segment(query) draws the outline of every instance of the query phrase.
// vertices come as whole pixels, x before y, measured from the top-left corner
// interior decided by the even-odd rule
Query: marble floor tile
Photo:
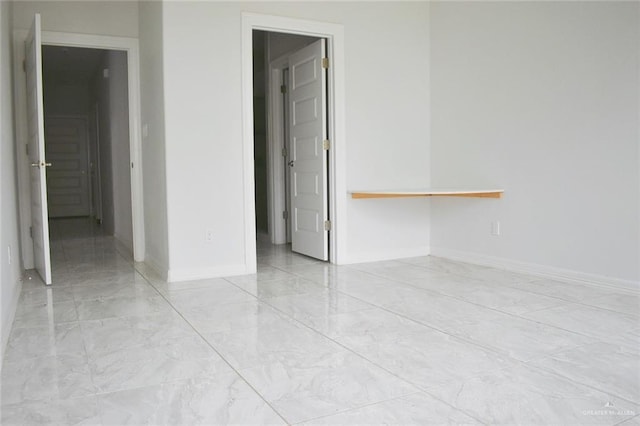
[[[236,284],[241,288],[252,295],[261,299],[280,296],[314,293],[324,291],[324,287],[310,280],[300,277],[294,276],[289,278],[258,282],[254,283],[250,283]]]
[[[498,320],[504,318],[504,314],[493,309],[482,306],[437,293],[418,289],[410,291],[405,290],[399,291],[382,305],[384,308],[439,330],[448,330],[482,321]]]
[[[611,294],[594,298],[584,299],[580,302],[583,304],[599,308],[636,316],[640,316],[640,295],[627,293],[611,293]]]
[[[632,418],[621,422],[616,424],[616,426],[640,426],[640,415],[638,415]]]
[[[508,286],[511,285],[518,286],[539,279],[538,277],[531,275],[492,268],[487,268],[483,269],[477,269],[469,272],[465,272],[464,275],[479,279],[493,286],[500,285],[504,285]]]
[[[595,339],[569,331],[544,324],[505,314],[501,319],[489,321],[482,321],[452,328],[448,332],[461,338],[498,351],[511,357],[523,361],[528,361],[587,344],[594,343]]]
[[[0,424],[7,426],[11,425],[20,426],[50,425],[53,426],[79,426],[102,425],[98,409],[97,400],[94,396],[61,400],[55,399],[20,403],[16,404],[2,405]]]
[[[481,280],[467,277],[461,275],[447,274],[441,274],[427,279],[422,278],[405,280],[405,283],[418,288],[435,292],[454,297],[458,297],[463,296],[467,293],[483,289],[489,289],[493,287]],[[499,286],[494,286],[494,288],[499,288]]]
[[[164,313],[168,314],[172,311],[170,306],[162,296],[157,295],[148,297],[117,297],[104,299],[88,300],[82,300],[77,302],[78,318],[83,321],[109,318],[133,316],[146,316],[156,314]]]
[[[160,279],[155,280],[151,279],[149,281],[158,291],[164,294],[174,291],[202,288],[218,287],[227,285],[227,281],[221,278],[213,278],[211,279],[206,279],[185,281],[173,282],[166,282]]]
[[[90,356],[96,354],[107,353],[131,347],[143,345],[158,345],[170,339],[185,337],[196,337],[196,333],[183,317],[174,312],[169,312],[145,316],[134,316],[107,318],[99,320],[83,321],[79,323],[81,334],[85,349]]]
[[[385,278],[401,282],[409,280],[422,279],[429,279],[435,277],[441,276],[441,273],[421,266],[413,265],[401,262],[395,263],[397,264],[385,266],[371,266],[364,270],[371,274]]]
[[[59,303],[57,302],[74,301],[72,289],[68,287],[60,287],[46,286],[42,285],[41,287],[35,288],[27,288],[22,291],[19,302],[22,305],[44,304],[52,302]]]
[[[282,425],[286,424],[278,414],[233,371],[210,378],[198,378],[100,395],[99,402],[101,417],[104,425],[225,425],[229,424],[246,425]]]
[[[416,388],[354,354],[339,351],[312,364],[300,365],[288,360],[253,368],[240,370],[240,374],[290,423],[296,423],[354,408],[410,394],[416,392]]]
[[[135,264],[117,242],[89,219],[52,221],[53,286],[45,286],[34,271],[25,272],[15,320],[6,347],[0,379],[2,424],[28,425],[205,424],[477,424],[576,425],[599,424],[640,426],[640,295],[635,292],[546,279],[429,256],[342,266],[317,261],[291,252],[291,245],[271,246],[267,235],[257,236],[258,272],[252,275],[168,283],[145,264]]]
[[[226,280],[241,287],[244,285],[255,284],[266,281],[290,278],[294,275],[281,269],[271,266],[258,265],[257,274],[241,275],[239,276],[225,277]]]
[[[352,339],[338,339],[338,342],[388,371],[422,389],[426,390],[452,382],[465,380],[485,372],[515,365],[517,362],[508,356],[494,351],[434,330],[424,330],[418,333],[403,333],[397,336],[366,343],[362,340]]]
[[[528,313],[523,315],[524,317],[541,323],[548,324],[588,336],[594,337],[612,343],[625,345],[635,348],[640,347],[640,317],[606,310],[580,304],[568,304],[562,306]]]
[[[400,259],[401,262],[407,263],[424,267],[434,271],[448,274],[469,275],[473,274],[474,272],[491,269],[485,266],[477,265],[454,261],[443,258],[431,256],[421,256],[412,258]]]
[[[287,321],[276,323],[268,324],[263,327],[216,333],[202,333],[207,341],[235,368],[239,369],[259,366],[279,362],[287,362],[299,365],[307,365],[316,363],[336,352],[343,351],[343,348],[322,335],[307,328]]]
[[[267,327],[284,322],[288,322],[282,314],[263,302],[255,300],[245,302],[225,304],[213,306],[204,305],[186,309],[181,312],[184,317],[199,333],[211,333],[229,331],[235,331],[250,328]]]
[[[563,376],[575,382],[584,384],[604,391],[615,396],[626,399],[640,405],[640,346],[634,350],[603,342],[598,342],[555,354],[531,363],[533,365]]]
[[[68,322],[73,322],[78,320],[78,313],[76,309],[76,305],[74,301],[65,301],[61,302],[44,303],[29,305],[19,305],[14,320],[13,327],[18,328],[46,326],[52,326]]]
[[[63,323],[52,327],[46,326],[23,328],[14,328],[11,333],[5,351],[4,358],[5,362],[10,362],[51,355],[80,353],[84,352],[84,345],[79,323],[74,322],[70,323]]]
[[[433,329],[408,319],[382,309],[373,307],[373,308],[318,317],[307,317],[302,321],[312,328],[327,336],[344,344],[358,345],[392,340],[400,336],[408,334],[416,334],[433,331]]]
[[[127,348],[107,353],[91,354],[89,358],[89,365],[93,382],[100,393],[109,392],[165,383],[178,380],[201,377],[214,377],[219,374],[233,371],[216,352],[198,336],[181,338],[171,339],[155,344],[146,344]]]
[[[31,358],[26,360],[9,362],[5,363],[2,373],[2,404],[8,404],[51,399],[65,399],[93,395],[96,391],[92,381],[85,353],[78,353]]]
[[[431,396],[423,393],[418,393],[343,412],[337,414],[308,421],[303,425],[349,425],[354,426],[377,425],[480,425],[481,423],[458,410],[437,400]]]
[[[345,294],[329,290],[312,293],[268,298],[263,300],[268,304],[287,315],[306,324],[308,318],[316,318],[339,313],[351,312],[359,310],[372,308],[372,305]]]
[[[177,310],[184,310],[199,306],[215,306],[223,304],[245,302],[255,300],[255,298],[246,292],[227,282],[221,281],[214,286],[174,291],[164,293],[167,299]]]
[[[429,389],[428,393],[449,404],[484,423],[499,425],[514,425],[518,424],[537,425],[561,424],[566,425],[612,425],[632,417],[638,413],[638,406],[600,391],[578,384],[549,373],[519,365],[514,367],[485,373],[461,382],[452,382],[441,387]]]
[[[473,303],[508,313],[520,315],[525,313],[544,309],[563,305],[568,303],[561,299],[537,294],[510,287],[500,286],[479,286],[475,289],[468,292],[462,292],[453,297]]]
[[[534,281],[526,282],[522,282],[515,285],[516,287],[524,290],[562,299],[572,302],[579,302],[588,299],[595,299],[609,296],[613,291],[600,287],[592,286],[585,284],[547,279],[538,279]]]
[[[156,296],[158,295],[157,291],[150,285],[144,282],[130,283],[122,283],[115,282],[104,284],[75,286],[71,287],[71,291],[75,300],[77,301],[101,299],[112,298],[144,298]]]

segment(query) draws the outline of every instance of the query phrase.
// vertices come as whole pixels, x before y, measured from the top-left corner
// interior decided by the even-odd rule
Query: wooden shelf
[[[495,198],[501,198],[504,191],[503,189],[438,189],[428,188],[430,189],[408,190],[398,190],[354,191],[349,191],[353,199],[378,198],[395,198],[418,197],[431,197],[436,196],[459,197]]]

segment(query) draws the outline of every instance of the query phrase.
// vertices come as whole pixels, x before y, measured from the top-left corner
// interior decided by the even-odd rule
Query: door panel
[[[33,243],[35,268],[47,286],[52,283],[48,224],[46,182],[46,168],[44,131],[43,108],[41,34],[40,15],[36,13],[25,43],[25,61],[27,104],[28,147],[29,158],[31,165],[31,230]]]
[[[290,92],[289,99],[291,154],[291,176],[292,250],[321,260],[328,260],[328,231],[325,230],[324,223],[328,216],[327,153],[322,145],[326,137],[326,73],[322,66],[322,60],[325,56],[325,40],[319,40],[291,55],[289,59]]]
[[[48,117],[45,123],[46,152],[47,158],[53,165],[48,170],[47,184],[49,217],[90,216],[90,204],[86,121],[82,118]]]

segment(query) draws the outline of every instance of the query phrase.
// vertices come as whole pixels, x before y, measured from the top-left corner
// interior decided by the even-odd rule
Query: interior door
[[[46,183],[46,168],[48,164],[45,157],[43,106],[42,60],[40,15],[36,13],[25,43],[25,63],[27,103],[28,149],[29,159],[31,163],[31,231],[33,243],[35,268],[46,285],[52,284],[51,271]]]
[[[48,117],[45,121],[46,159],[54,165],[48,169],[47,181],[48,211],[49,217],[63,217],[90,216],[90,201],[89,184],[87,128],[85,119],[77,117]]]
[[[325,40],[321,39],[293,54],[289,58],[290,93],[289,98],[291,152],[289,164],[291,168],[291,189],[292,251],[322,260],[328,260],[328,242],[329,234],[325,223],[328,219],[328,200],[327,165],[328,154],[324,147],[327,131],[326,71],[323,67],[323,59],[326,55]]]

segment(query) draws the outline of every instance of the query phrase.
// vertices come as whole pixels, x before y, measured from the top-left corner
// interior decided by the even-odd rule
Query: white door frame
[[[289,65],[288,54],[270,62],[267,73],[268,83],[267,87],[268,111],[267,121],[268,139],[267,177],[268,181],[268,223],[270,240],[272,244],[287,244],[287,228],[289,221],[280,220],[283,211],[288,211],[286,200],[287,196],[285,188],[285,162],[281,150],[285,148],[274,142],[284,140],[284,99],[280,93],[283,77],[283,72]]]
[[[129,118],[129,138],[131,169],[132,224],[133,230],[133,248],[134,262],[144,262],[145,254],[142,165],[140,114],[139,49],[138,40],[134,38],[42,31],[42,45],[89,48],[125,51],[127,55]],[[24,146],[27,141],[25,76],[22,70],[22,62],[24,58],[24,41],[28,32],[17,29],[14,33],[14,86],[15,90],[17,161],[20,215],[21,219],[21,234],[24,269],[33,269],[34,259],[33,250],[29,230],[29,223],[25,223],[25,218],[31,217],[31,207],[28,195],[29,185],[29,172],[28,161]]]
[[[255,205],[253,114],[253,49],[252,34],[253,30],[259,30],[303,35],[327,39],[328,52],[330,66],[328,72],[329,138],[331,142],[329,165],[329,215],[332,222],[332,229],[330,237],[330,262],[340,264],[346,260],[346,236],[347,232],[346,215],[347,192],[346,186],[345,103],[344,30],[343,25],[252,13],[242,13],[242,103],[244,190],[245,263],[249,272],[255,271],[257,263],[256,254]],[[272,85],[267,84],[268,91]]]

